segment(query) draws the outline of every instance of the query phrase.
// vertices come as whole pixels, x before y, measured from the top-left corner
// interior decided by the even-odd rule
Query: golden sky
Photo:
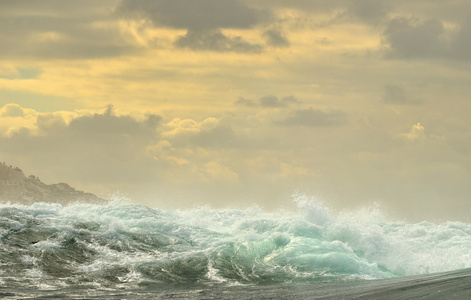
[[[0,2],[0,159],[48,183],[66,182],[75,187],[105,197],[118,190],[136,201],[155,207],[180,208],[204,205],[242,208],[253,204],[272,209],[291,206],[291,194],[298,192],[318,197],[339,209],[380,203],[395,215],[412,220],[468,219],[467,210],[471,196],[471,120],[469,116],[471,88],[471,3],[467,0],[340,0],[324,1],[292,0],[288,1],[264,0],[245,1],[227,0],[109,0],[103,1],[32,0]]]

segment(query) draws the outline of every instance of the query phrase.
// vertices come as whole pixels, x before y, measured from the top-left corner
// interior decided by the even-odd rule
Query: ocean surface
[[[162,298],[185,299],[316,299],[408,299],[415,298],[434,299],[471,298],[471,237],[471,224],[459,222],[447,222],[439,224],[424,222],[414,224],[388,221],[378,208],[333,213],[330,209],[314,199],[303,195],[296,195],[297,212],[265,212],[255,206],[245,210],[201,208],[186,210],[167,210],[152,208],[124,201],[112,201],[106,205],[74,204],[63,206],[58,204],[38,203],[28,206],[13,204],[0,204],[0,297],[7,299],[53,298],[76,299],[153,299]]]

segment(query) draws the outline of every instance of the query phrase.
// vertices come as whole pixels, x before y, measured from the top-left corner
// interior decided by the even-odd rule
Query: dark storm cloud
[[[318,127],[340,125],[347,123],[347,116],[344,112],[338,111],[325,112],[320,110],[310,108],[306,109],[296,110],[293,115],[277,123],[278,125],[293,126]]]
[[[61,59],[94,58],[115,56],[136,51],[136,47],[127,45],[117,28],[95,27],[96,22],[106,22],[111,20],[110,13],[105,10],[108,6],[112,8],[114,1],[79,1],[57,1],[48,0],[44,1],[0,1],[1,8],[0,13],[0,37],[2,44],[0,51],[0,56],[7,57],[35,57],[51,59],[57,58]]]
[[[263,48],[257,44],[252,44],[245,41],[239,36],[231,37],[225,35],[218,31],[189,31],[184,36],[180,36],[174,43],[178,48],[187,48],[193,50],[208,50],[222,52],[226,52],[230,51],[234,52],[253,53],[259,53]]]
[[[245,29],[250,28],[268,19],[270,14],[265,10],[254,9],[239,2],[234,0],[196,0],[192,1],[178,0],[161,0],[157,1],[143,0],[125,0],[117,7],[117,13],[123,17],[142,18],[150,20],[155,27],[166,27],[180,29],[187,29],[187,33],[183,36],[178,37],[174,45],[180,48],[187,48],[193,50],[199,50],[225,52],[230,51],[237,52],[256,53],[261,51],[262,47],[257,44],[253,44],[246,41],[241,36],[228,36],[222,33],[219,29]]]

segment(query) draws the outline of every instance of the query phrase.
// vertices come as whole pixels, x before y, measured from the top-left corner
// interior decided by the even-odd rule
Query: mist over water
[[[471,224],[459,222],[448,222],[437,224],[425,222],[414,224],[388,221],[377,207],[335,213],[314,198],[295,194],[294,199],[298,207],[298,212],[265,212],[255,206],[244,210],[202,208],[187,210],[164,210],[116,200],[105,205],[73,204],[66,206],[56,204],[36,203],[30,206],[11,204],[0,204],[0,283],[4,286],[50,290],[68,288],[129,289],[143,289],[175,284],[180,285],[227,286],[294,283],[326,281],[389,278],[454,270],[471,267]]]

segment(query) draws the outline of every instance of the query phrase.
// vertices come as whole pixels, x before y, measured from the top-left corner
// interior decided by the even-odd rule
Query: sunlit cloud
[[[414,125],[413,125],[410,131],[406,133],[401,134],[401,135],[410,141],[414,141],[421,140],[425,138],[425,130],[423,126],[419,123],[418,123]]]

